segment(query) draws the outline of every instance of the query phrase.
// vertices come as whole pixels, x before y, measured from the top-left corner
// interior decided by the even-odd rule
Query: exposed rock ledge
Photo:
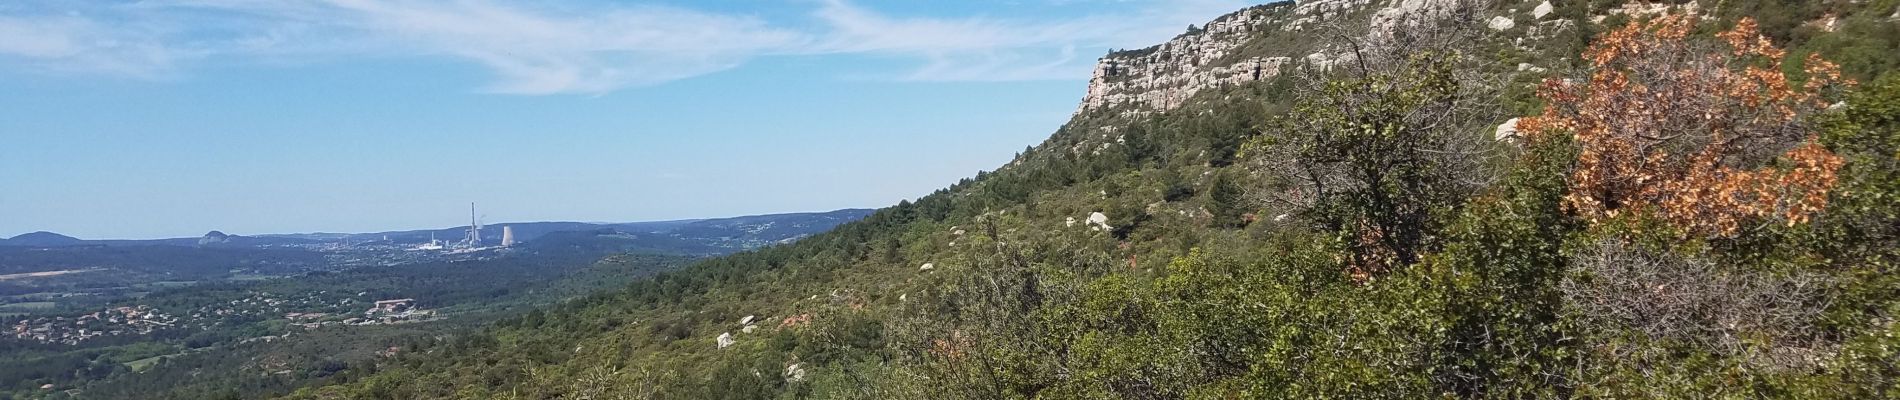
[[[1087,92],[1076,113],[1131,105],[1130,110],[1168,110],[1179,106],[1200,90],[1274,77],[1297,58],[1285,56],[1251,57],[1235,60],[1230,57],[1260,30],[1299,31],[1319,21],[1343,15],[1372,3],[1375,0],[1303,0],[1294,5],[1272,4],[1252,7],[1216,18],[1197,29],[1150,48],[1112,53],[1100,59],[1093,72]],[[1400,3],[1421,1],[1405,0]]]
[[[1189,32],[1160,45],[1145,49],[1112,53],[1100,59],[1094,69],[1089,87],[1076,113],[1132,104],[1154,109],[1167,109],[1176,107],[1199,90],[1223,84],[1248,81],[1277,74],[1280,65],[1289,61],[1285,58],[1248,60],[1230,65],[1209,65],[1227,56],[1228,52],[1242,44],[1246,33],[1252,31],[1267,15],[1266,10],[1257,7],[1222,16],[1206,24],[1197,32]]]
[[[1313,34],[1327,22],[1338,22],[1365,27],[1370,38],[1407,28],[1421,19],[1437,18],[1456,4],[1458,0],[1300,0],[1291,4],[1283,2],[1252,7],[1222,16],[1159,45],[1143,49],[1110,53],[1098,61],[1086,93],[1075,113],[1114,109],[1122,115],[1176,109],[1201,90],[1273,78],[1301,64],[1323,69],[1350,60],[1350,54],[1328,54],[1328,49],[1282,49],[1244,48],[1251,40],[1275,34]],[[1515,26],[1518,10],[1486,20],[1494,30],[1507,30]],[[1549,2],[1542,2],[1536,7],[1521,11],[1535,21],[1552,12]]]

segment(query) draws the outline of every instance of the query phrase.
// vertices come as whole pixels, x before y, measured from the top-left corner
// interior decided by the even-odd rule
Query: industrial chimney
[[[469,248],[476,248],[480,247],[481,241],[480,236],[481,226],[476,213],[475,203],[471,202],[470,206],[471,218],[471,223],[468,230],[468,235],[465,242]]]

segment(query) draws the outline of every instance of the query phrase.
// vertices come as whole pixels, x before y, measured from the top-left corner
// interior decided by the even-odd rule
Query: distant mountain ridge
[[[561,222],[515,222],[484,225],[481,238],[484,243],[500,243],[504,227],[512,229],[517,241],[528,242],[554,232],[607,230],[635,234],[672,236],[685,240],[709,240],[730,241],[732,248],[745,249],[782,242],[822,232],[842,223],[862,218],[875,210],[868,209],[840,209],[835,211],[754,215],[722,218],[613,223]],[[466,238],[467,226],[449,228],[361,233],[316,233],[233,235],[214,230],[201,237],[134,240],[88,240],[46,231],[33,232],[0,241],[0,246],[35,247],[168,245],[210,247],[255,247],[301,245],[329,242],[368,242],[385,241],[397,244],[423,243],[432,239],[453,242]]]
[[[84,241],[73,237],[45,231],[37,231],[16,236],[4,241],[0,241],[0,245],[18,246],[49,247],[66,246],[83,244]]]
[[[485,243],[499,243],[504,227],[512,229],[516,240],[527,242],[555,232],[608,230],[633,234],[664,235],[688,239],[715,239],[748,242],[778,242],[821,232],[839,224],[862,218],[875,211],[870,209],[842,209],[832,211],[754,215],[737,217],[618,223],[557,222],[529,222],[485,224],[481,238]],[[467,226],[458,226],[450,228],[350,234],[320,233],[259,235],[263,237],[327,241],[347,240],[353,242],[386,241],[397,243],[422,243],[432,239],[457,242],[466,236]]]

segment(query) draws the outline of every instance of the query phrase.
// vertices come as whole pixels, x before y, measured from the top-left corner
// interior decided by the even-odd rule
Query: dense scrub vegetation
[[[300,390],[296,398],[1307,398],[1743,397],[1882,398],[1900,394],[1900,201],[1900,74],[1894,74],[1892,3],[1734,1],[1706,5],[1709,18],[1674,16],[1612,19],[1583,29],[1582,45],[1555,44],[1538,54],[1455,30],[1367,43],[1356,66],[1320,69],[1202,94],[1181,109],[1158,113],[1082,115],[1005,167],[797,243],[715,259],[612,291],[502,321],[482,332],[424,343],[341,385]],[[1548,75],[1500,73],[1496,58],[1574,61]],[[1829,12],[1845,21],[1831,34],[1801,25]],[[1522,113],[1513,137],[1495,138],[1497,123]],[[1579,2],[1561,13],[1593,13],[1608,6]]]

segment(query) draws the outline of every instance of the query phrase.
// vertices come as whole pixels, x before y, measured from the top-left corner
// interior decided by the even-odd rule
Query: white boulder
[[[717,348],[723,349],[732,345],[735,344],[736,340],[730,332],[725,332],[716,338]]]
[[[1112,227],[1108,223],[1108,218],[1103,212],[1092,212],[1086,220],[1087,224],[1091,226],[1091,229],[1101,231],[1112,230]]]
[[[1553,5],[1548,1],[1544,1],[1535,7],[1531,12],[1532,18],[1541,19],[1554,11]]]
[[[786,367],[783,376],[787,382],[799,382],[805,380],[805,370],[803,370],[800,363],[792,363]]]
[[[1518,137],[1519,135],[1517,128],[1520,118],[1512,118],[1499,125],[1496,129],[1495,134],[1495,140],[1504,140]]]
[[[926,271],[933,270],[934,268],[934,263],[925,263],[920,266],[919,270],[922,271]]]
[[[1493,30],[1500,31],[1511,29],[1515,26],[1514,20],[1505,16],[1498,16],[1491,19],[1487,22],[1488,27]]]

